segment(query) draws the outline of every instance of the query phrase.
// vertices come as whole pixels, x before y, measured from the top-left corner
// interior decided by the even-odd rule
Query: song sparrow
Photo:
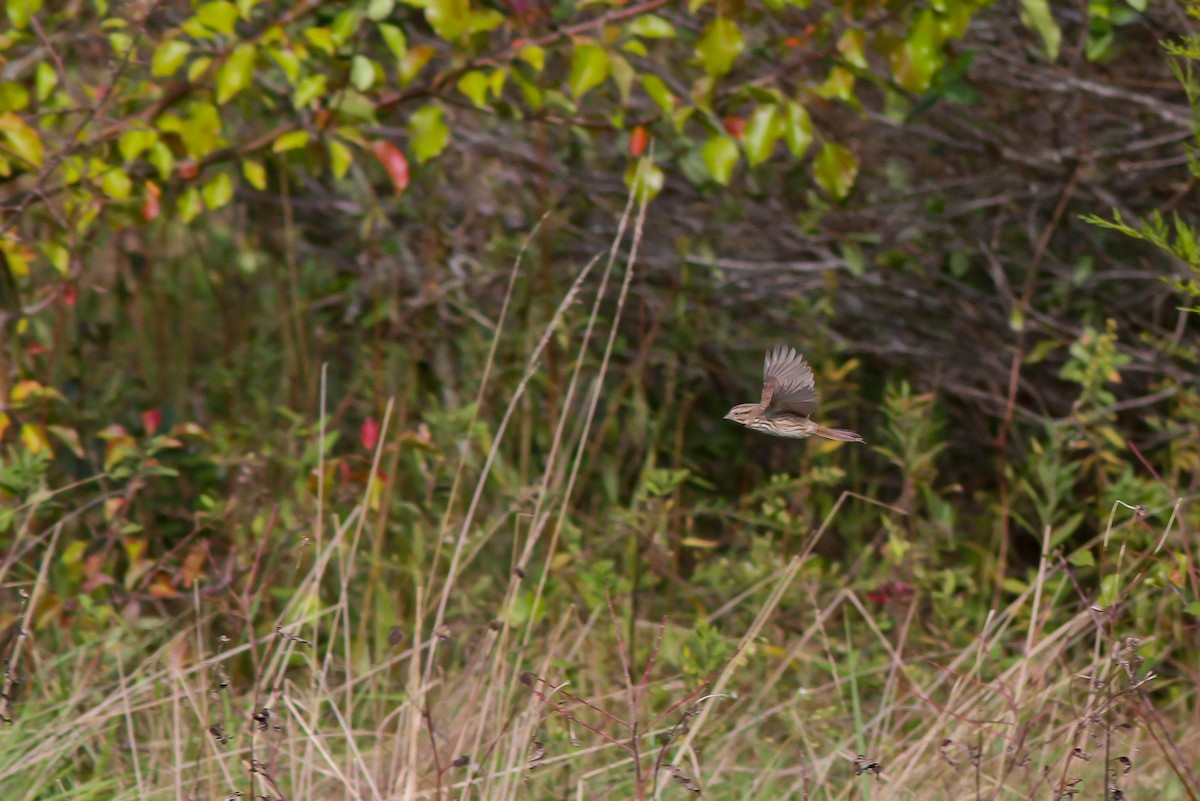
[[[814,387],[814,377],[811,369],[794,349],[780,345],[766,355],[764,367],[764,379],[760,402],[734,406],[725,417],[752,429],[780,437],[805,438],[814,435],[839,441],[862,442],[863,438],[854,431],[827,428],[812,421],[809,417],[818,407],[818,397]]]

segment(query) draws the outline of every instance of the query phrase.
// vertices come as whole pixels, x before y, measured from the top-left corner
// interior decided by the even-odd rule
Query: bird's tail
[[[849,442],[864,442],[862,436],[852,430],[829,428],[820,425],[816,425],[812,433],[817,436],[823,437],[828,439]]]

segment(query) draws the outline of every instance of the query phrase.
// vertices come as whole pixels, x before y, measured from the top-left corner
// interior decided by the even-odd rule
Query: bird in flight
[[[815,390],[813,373],[810,367],[794,349],[780,345],[766,355],[761,400],[757,403],[740,404],[732,408],[725,417],[754,430],[781,437],[804,438],[814,435],[834,440],[850,442],[863,442],[863,438],[855,432],[843,429],[827,428],[812,421],[809,417],[818,407],[818,396]]]

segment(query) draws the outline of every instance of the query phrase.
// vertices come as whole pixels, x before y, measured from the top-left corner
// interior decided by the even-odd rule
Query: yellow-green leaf
[[[244,43],[235,47],[227,59],[220,67],[217,77],[217,104],[224,104],[252,83],[256,54],[256,46]]]
[[[41,10],[43,4],[42,0],[7,0],[6,5],[7,16],[15,29],[22,30],[28,27],[31,18]]]
[[[216,210],[228,204],[233,197],[234,189],[233,183],[229,173],[221,172],[213,176],[202,189],[202,196],[206,207],[210,210]]]
[[[114,199],[119,200],[127,199],[130,195],[132,190],[132,183],[127,173],[123,169],[115,168],[107,171],[101,178],[101,187],[105,194]]]
[[[739,158],[738,146],[732,138],[722,134],[715,134],[706,142],[701,151],[702,160],[710,175],[717,183],[723,186],[728,184],[732,176],[732,172]]]
[[[55,70],[46,60],[37,65],[35,76],[35,93],[39,102],[44,102],[48,98],[58,82],[58,76]]]
[[[420,45],[409,50],[400,62],[399,69],[399,75],[402,85],[406,85],[412,81],[432,58],[436,55],[436,51],[430,45]]]
[[[323,95],[326,91],[327,77],[323,74],[309,76],[303,79],[297,87],[293,101],[297,109],[306,107],[315,99]]]
[[[478,108],[483,109],[486,104],[486,97],[489,87],[488,77],[482,71],[473,70],[464,74],[457,84],[458,90],[468,98]]]
[[[437,35],[444,40],[451,42],[458,40],[466,30],[472,14],[468,0],[428,0],[425,11],[426,19]]]
[[[182,221],[186,223],[191,221],[201,213],[204,209],[204,205],[199,191],[194,187],[188,187],[179,197],[177,203],[178,212]]]
[[[274,153],[281,153],[306,146],[309,141],[309,133],[305,130],[298,130],[284,134],[275,140],[272,148]]]
[[[826,193],[838,200],[844,199],[853,187],[857,177],[859,165],[853,154],[846,148],[831,142],[826,142],[816,157],[813,166],[815,180]]]
[[[0,83],[0,113],[11,111],[19,111],[27,107],[30,99],[29,92],[19,83],[11,81]]]
[[[195,17],[206,27],[224,35],[231,35],[234,31],[234,27],[238,17],[238,11],[234,4],[225,0],[215,0],[198,7]]]
[[[171,175],[174,169],[174,155],[168,146],[161,142],[156,142],[148,155],[148,159],[158,172],[161,178],[168,179]]]
[[[610,57],[610,72],[617,86],[620,97],[623,104],[628,102],[632,89],[632,85],[636,74],[632,66],[623,56],[613,53]]]
[[[187,55],[192,52],[192,45],[173,37],[173,40],[160,44],[154,52],[154,58],[150,59],[150,74],[156,78],[168,78],[176,73],[187,59]]]
[[[358,26],[362,14],[357,8],[350,8],[341,12],[335,17],[330,29],[333,41],[338,46],[345,44],[354,33]]]
[[[755,166],[769,158],[778,139],[783,133],[783,124],[779,114],[779,107],[774,104],[765,104],[755,108],[744,129],[741,142],[750,166]]]
[[[304,30],[304,36],[309,42],[319,49],[330,55],[334,53],[336,46],[332,32],[328,28],[320,27],[313,27]]]
[[[649,73],[644,73],[639,76],[643,87],[647,94],[659,107],[665,116],[673,113],[675,106],[675,98],[668,88],[663,80],[656,75]]]
[[[4,112],[0,117],[0,129],[12,150],[27,163],[35,167],[41,167],[43,162],[44,150],[42,141],[37,131],[26,124],[19,116],[12,112]]]
[[[402,29],[395,25],[382,23],[378,25],[378,29],[390,51],[398,61],[402,60],[408,51],[406,37]]]
[[[610,58],[604,48],[595,44],[586,42],[575,45],[570,73],[568,80],[568,86],[572,94],[578,99],[604,81],[608,76],[610,68]]]
[[[532,45],[526,45],[517,53],[517,57],[529,64],[535,71],[539,73],[543,71],[545,64],[545,51],[541,46]]]
[[[188,65],[186,73],[188,81],[195,82],[200,82],[206,75],[212,63],[212,58],[205,56],[192,60]]]
[[[434,103],[430,103],[417,110],[409,119],[408,130],[411,140],[412,151],[419,163],[423,163],[439,155],[448,144],[450,132],[444,120],[442,107]]]
[[[936,18],[931,12],[925,11],[919,17],[903,44],[891,53],[890,66],[896,81],[908,91],[919,94],[929,88],[933,75],[942,67],[942,58]]]
[[[58,242],[46,242],[41,245],[41,250],[60,277],[66,278],[69,274],[69,266],[70,254],[67,248]]]
[[[784,119],[784,135],[787,146],[793,155],[798,158],[803,156],[811,144],[813,137],[813,128],[810,116],[804,106],[795,102],[790,102],[786,104]]]
[[[709,75],[720,76],[729,72],[733,63],[744,48],[744,40],[741,32],[736,23],[725,17],[717,17],[710,22],[696,47],[696,52],[704,69]]]
[[[130,163],[158,141],[158,133],[152,129],[140,128],[134,128],[123,133],[117,145],[122,158],[125,163]]]
[[[388,18],[394,9],[394,0],[370,0],[366,12],[366,16],[373,21],[377,22]]]
[[[283,48],[272,48],[268,51],[272,57],[279,65],[285,74],[290,85],[295,85],[299,76],[300,70],[300,60],[294,49],[290,47]]]
[[[648,202],[656,197],[662,190],[664,183],[664,172],[648,157],[642,157],[632,163],[626,171],[624,176],[626,185],[634,194],[639,202]]]
[[[254,160],[247,160],[242,163],[242,172],[248,183],[256,189],[260,191],[264,191],[267,185],[265,169],[261,162]]]
[[[330,162],[331,170],[334,176],[339,179],[345,175],[353,161],[353,155],[350,149],[345,145],[335,139],[330,138],[327,143],[330,157]]]
[[[351,84],[362,93],[368,91],[374,83],[376,76],[374,63],[366,57],[360,54],[353,57],[350,78]]]
[[[21,427],[20,437],[27,451],[32,454],[47,453],[51,452],[50,445],[44,428],[40,425],[29,423],[24,423]]]
[[[1022,10],[1020,16],[1022,23],[1039,34],[1043,41],[1047,56],[1052,60],[1057,59],[1061,41],[1061,30],[1052,16],[1048,0],[1021,0]]]
[[[629,28],[629,32],[633,35],[651,39],[666,38],[673,38],[677,35],[674,27],[668,20],[653,14],[644,14],[634,19]]]

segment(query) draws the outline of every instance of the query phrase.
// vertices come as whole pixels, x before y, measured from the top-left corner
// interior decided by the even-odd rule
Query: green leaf
[[[616,83],[622,104],[628,103],[632,88],[632,84],[636,74],[633,68],[625,58],[617,54],[611,54],[610,59],[610,71],[614,81]]]
[[[22,30],[28,27],[31,18],[41,10],[43,4],[42,0],[7,0],[6,5],[7,16],[15,29]]]
[[[216,210],[228,204],[233,197],[234,189],[232,180],[229,174],[225,172],[220,172],[213,176],[205,185],[201,191],[206,207],[210,210]]]
[[[756,166],[770,157],[777,141],[783,133],[784,124],[779,114],[779,108],[776,104],[759,105],[751,115],[743,132],[741,143],[750,166]]]
[[[402,86],[406,86],[417,76],[427,63],[436,55],[436,51],[429,45],[420,45],[409,50],[401,61],[399,67],[399,74]]]
[[[242,163],[242,172],[248,183],[256,189],[260,191],[264,191],[267,185],[265,169],[261,162],[254,160],[247,160]]]
[[[194,82],[199,82],[206,74],[212,62],[210,57],[205,56],[193,60],[188,66],[186,74],[189,81]]]
[[[640,77],[643,88],[651,99],[657,104],[664,114],[668,116],[673,113],[675,106],[675,98],[668,88],[663,80],[656,75],[644,72]]]
[[[256,56],[256,46],[244,42],[236,47],[219,69],[216,80],[218,105],[223,105],[252,83]]]
[[[854,28],[847,28],[839,38],[837,45],[838,51],[849,65],[866,70],[868,66],[865,54],[866,38],[864,30]]]
[[[545,52],[542,47],[535,45],[525,45],[517,54],[518,58],[524,61],[538,73],[543,71],[545,64]]]
[[[810,116],[805,107],[795,102],[790,102],[786,104],[784,120],[784,132],[785,140],[790,151],[797,158],[803,157],[813,140],[813,128]]]
[[[188,187],[179,197],[177,203],[177,208],[182,221],[186,223],[190,222],[203,212],[204,206],[202,198],[199,191],[194,187]]]
[[[273,152],[277,153],[281,153],[304,147],[308,144],[310,137],[308,132],[304,130],[298,130],[284,134],[276,139],[272,147]]]
[[[897,83],[914,94],[919,94],[928,89],[933,77],[942,65],[941,42],[938,33],[936,17],[930,12],[926,11],[921,14],[903,44],[892,53],[890,59],[890,66]]]
[[[125,170],[118,168],[107,170],[101,178],[101,187],[105,194],[114,199],[119,200],[127,199],[130,195],[132,190],[132,182]]]
[[[651,14],[644,14],[634,19],[629,28],[629,32],[633,35],[645,38],[655,39],[666,38],[673,38],[677,35],[674,26],[664,18]]]
[[[378,29],[385,43],[394,56],[398,61],[402,60],[408,52],[406,37],[402,29],[393,24],[378,24]]]
[[[197,20],[202,23],[205,27],[224,35],[232,35],[238,16],[237,8],[233,3],[226,0],[215,0],[199,7],[195,15]]]
[[[448,144],[450,132],[444,120],[442,107],[434,102],[417,109],[409,119],[408,130],[411,141],[411,151],[419,163],[423,163],[439,155]]]
[[[739,158],[738,146],[732,138],[722,134],[715,134],[703,145],[701,153],[703,162],[713,180],[723,186],[728,184],[732,176],[732,172]]]
[[[335,17],[330,29],[333,42],[338,46],[345,44],[354,33],[358,26],[361,16],[360,11],[354,7],[343,11]]]
[[[327,143],[330,159],[331,170],[335,178],[341,179],[346,173],[353,162],[353,155],[350,149],[346,145],[335,139],[330,138]]]
[[[744,41],[741,31],[733,21],[724,17],[718,17],[710,22],[696,47],[696,52],[705,71],[711,76],[721,76],[729,72],[733,63],[744,48]]]
[[[174,155],[168,146],[164,143],[160,141],[155,143],[150,152],[148,159],[155,168],[162,179],[169,179],[173,172],[174,168]]]
[[[471,13],[466,26],[466,34],[473,34],[487,32],[493,30],[501,25],[505,22],[506,17],[498,11],[494,9],[485,9],[484,11]]]
[[[1090,550],[1085,549],[1081,549],[1071,554],[1068,558],[1069,563],[1077,567],[1090,567],[1096,564],[1095,559]]]
[[[608,76],[610,69],[610,58],[604,47],[591,43],[580,43],[575,46],[573,54],[568,86],[572,94],[578,99],[604,81]]]
[[[311,44],[331,56],[336,51],[336,45],[333,34],[328,28],[322,27],[314,27],[304,29],[304,36]]]
[[[294,49],[288,47],[283,49],[273,48],[269,50],[270,56],[274,59],[284,72],[289,84],[295,86],[300,73],[300,60]]]
[[[352,85],[361,92],[367,92],[374,83],[376,75],[374,62],[360,54],[353,57],[350,78]]]
[[[1200,617],[1200,600],[1193,600],[1184,607],[1184,612],[1195,617]]]
[[[429,0],[425,10],[426,19],[437,35],[448,42],[457,41],[467,29],[471,15],[471,11],[468,0]]]
[[[54,68],[48,62],[44,61],[36,67],[35,88],[35,93],[39,102],[45,102],[57,84],[59,80]]]
[[[1021,0],[1022,10],[1019,18],[1025,26],[1035,31],[1043,40],[1046,54],[1051,61],[1057,59],[1061,42],[1061,30],[1052,16],[1048,0]]]
[[[0,82],[0,113],[11,111],[19,111],[28,106],[30,99],[28,90],[18,82]]]
[[[125,132],[121,137],[118,144],[118,149],[124,163],[128,164],[134,160],[146,150],[152,147],[158,140],[158,134],[154,129],[134,128]]]
[[[315,99],[320,97],[326,92],[327,76],[322,74],[308,76],[302,80],[296,90],[293,101],[294,107],[298,109],[306,107]]]
[[[373,21],[377,22],[385,19],[389,17],[394,9],[394,0],[370,0],[367,7],[366,16]]]
[[[664,172],[647,157],[642,157],[630,165],[627,169],[624,176],[626,185],[634,194],[639,202],[648,202],[660,193],[664,184]]]
[[[826,193],[838,200],[844,199],[853,187],[858,173],[858,162],[849,150],[835,143],[826,142],[815,159],[813,167],[815,180]]]
[[[192,49],[190,44],[177,38],[163,43],[156,49],[151,61],[151,73],[153,77],[170,77],[181,67]]]
[[[23,120],[13,112],[4,112],[0,117],[0,130],[14,152],[25,161],[35,167],[42,167],[44,151],[43,144],[37,131],[33,128],[25,124]]]
[[[463,75],[457,84],[458,90],[470,99],[475,106],[481,109],[486,106],[486,98],[489,87],[488,77],[480,70],[472,70]]]

